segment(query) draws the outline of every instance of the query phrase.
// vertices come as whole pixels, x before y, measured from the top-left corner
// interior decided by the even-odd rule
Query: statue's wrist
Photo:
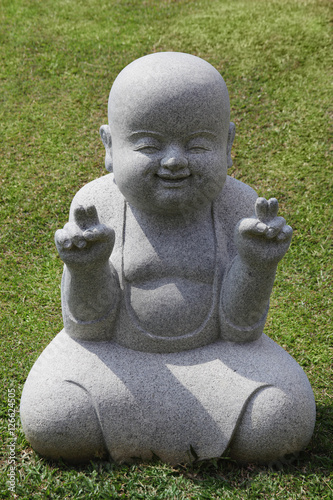
[[[278,262],[266,260],[267,259],[250,260],[240,256],[240,260],[241,264],[240,264],[244,272],[250,276],[255,276],[261,279],[266,278],[270,275],[275,275],[278,263]]]
[[[84,275],[90,278],[95,275],[104,274],[108,271],[109,267],[109,260],[107,259],[97,261],[89,262],[74,262],[66,263],[66,267],[71,275],[74,276]]]

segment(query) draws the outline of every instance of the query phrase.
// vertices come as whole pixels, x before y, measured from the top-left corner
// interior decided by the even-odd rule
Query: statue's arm
[[[278,206],[277,200],[273,198],[268,201],[263,198],[258,198],[255,205],[255,217],[243,219],[237,224],[235,231],[235,242],[238,252],[224,276],[221,293],[220,311],[221,331],[224,339],[234,341],[250,341],[259,338],[264,327],[269,306],[269,300],[274,281],[278,263],[285,254],[289,247],[292,235],[292,228],[288,226],[283,218],[277,216]]]
[[[115,237],[113,229],[99,222],[98,216],[95,206],[91,205],[86,208],[78,205],[74,210],[74,220],[66,224],[63,229],[57,231],[55,235],[55,242],[60,256],[65,263],[62,284],[62,307],[65,330],[73,337],[85,340],[105,340],[111,337],[113,324],[117,312],[120,290],[116,273],[109,260],[114,244]]]

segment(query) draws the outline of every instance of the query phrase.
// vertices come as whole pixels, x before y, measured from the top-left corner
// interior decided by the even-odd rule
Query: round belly
[[[127,296],[129,300],[131,308],[140,327],[152,334],[164,337],[181,336],[192,332],[199,328],[203,322],[208,316],[212,305],[213,285],[198,283],[184,279],[174,278],[167,280],[150,281],[143,284],[132,286],[128,285]]]

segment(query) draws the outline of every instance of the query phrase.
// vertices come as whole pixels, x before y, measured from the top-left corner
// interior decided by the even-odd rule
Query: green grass
[[[16,476],[16,495],[20,498],[82,499],[86,498],[173,499],[239,498],[244,499],[332,499],[333,431],[332,398],[332,306],[330,290],[332,283],[332,176],[329,137],[332,130],[331,31],[332,5],[329,0],[107,0],[1,0],[0,29],[1,226],[1,354],[3,402],[2,419],[1,498],[10,498],[5,479],[8,471],[7,388],[15,388],[17,410],[23,384],[36,358],[61,328],[60,285],[62,267],[53,243],[53,233],[66,222],[71,198],[81,186],[104,173],[104,154],[98,131],[101,124],[106,123],[108,92],[117,73],[133,59],[154,51],[169,50],[188,52],[204,57],[221,71],[228,85],[237,134],[233,152],[234,164],[231,173],[257,190],[260,195],[279,198],[281,211],[295,231],[291,249],[280,264],[265,332],[293,355],[307,373],[315,394],[318,412],[314,437],[297,462],[278,471],[252,465],[241,467],[226,459],[188,466],[173,467],[159,463],[124,466],[97,461],[85,467],[72,467],[44,460],[31,450],[20,429],[17,413]]]

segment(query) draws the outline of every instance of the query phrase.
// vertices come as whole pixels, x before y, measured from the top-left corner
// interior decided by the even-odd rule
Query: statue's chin
[[[214,201],[223,188],[224,182],[215,183],[213,187],[205,189],[198,190],[178,188],[171,188],[162,190],[157,193],[153,193],[151,197],[134,197],[123,192],[123,194],[128,202],[134,207],[146,213],[154,213],[164,215],[180,215],[188,213],[193,213],[202,211]]]
[[[129,201],[132,206],[138,209],[143,212],[150,213],[148,214],[167,215],[174,216],[194,213],[202,211],[205,207],[211,203],[211,200],[206,200],[203,202],[200,200],[190,200],[188,203],[187,200],[182,200],[176,201],[167,199],[160,203],[153,203],[149,204],[145,203],[141,203],[136,201],[133,203],[130,199]]]

